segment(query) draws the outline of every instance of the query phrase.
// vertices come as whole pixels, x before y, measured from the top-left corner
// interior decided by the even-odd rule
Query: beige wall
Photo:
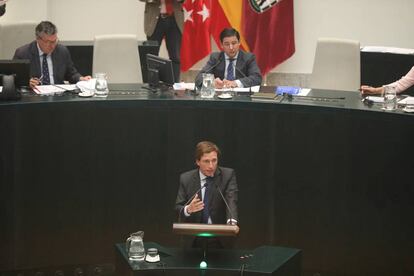
[[[376,45],[414,48],[414,37],[411,32],[414,25],[414,0],[295,0],[295,24],[296,52],[294,56],[276,69],[276,71],[290,73],[311,73],[317,37],[327,36],[353,39],[361,41],[361,45]],[[9,0],[6,15],[0,18],[0,23],[27,20],[39,21],[43,19],[49,19],[58,25],[61,40],[92,40],[95,34],[112,33],[135,33],[139,39],[145,40],[143,29],[143,14],[144,4],[137,0]],[[166,55],[164,50],[161,55]]]

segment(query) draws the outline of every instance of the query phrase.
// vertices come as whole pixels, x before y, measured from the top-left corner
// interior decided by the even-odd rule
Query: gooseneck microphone
[[[220,54],[218,59],[216,63],[209,68],[208,70],[204,71],[204,73],[209,73],[216,67],[221,63],[222,59],[222,55]]]
[[[184,211],[185,206],[190,203],[197,194],[204,188],[206,188],[206,184],[208,183],[206,183],[202,185],[190,198],[181,208],[179,214],[178,218],[178,222],[181,222],[181,215]]]
[[[229,211],[230,215],[230,220],[236,220],[233,215],[227,201],[224,196],[217,184],[215,184],[215,186],[222,198],[226,206],[228,211]]]
[[[220,54],[217,61],[212,66],[207,69],[209,70],[201,71],[200,74],[205,73],[211,73],[211,71],[215,68],[221,63],[222,59],[222,55]],[[195,85],[194,90],[195,93],[197,91],[195,91],[197,87],[201,87],[202,86],[202,82],[201,80],[201,85]]]

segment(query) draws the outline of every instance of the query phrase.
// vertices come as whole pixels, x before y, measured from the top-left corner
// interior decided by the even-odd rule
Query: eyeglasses
[[[54,40],[48,40],[41,38],[43,37],[38,37],[42,42],[48,45],[56,45],[58,43],[59,39],[57,38]]]

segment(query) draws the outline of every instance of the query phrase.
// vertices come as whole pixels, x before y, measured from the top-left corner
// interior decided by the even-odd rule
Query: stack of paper
[[[39,85],[34,87],[34,92],[40,95],[53,95],[62,93],[66,91],[67,90],[58,86],[52,85]]]
[[[183,82],[179,83],[174,83],[173,88],[175,90],[194,90],[195,86],[195,83],[188,83]]]
[[[411,96],[407,97],[399,101],[398,104],[405,105],[414,105],[414,97],[409,97]]]

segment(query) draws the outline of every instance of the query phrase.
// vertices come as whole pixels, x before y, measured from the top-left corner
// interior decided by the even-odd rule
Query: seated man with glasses
[[[196,87],[201,87],[202,83],[202,73],[209,73],[214,74],[215,79],[214,83],[216,88],[223,88],[246,87],[256,86],[261,84],[262,78],[259,68],[258,68],[254,54],[239,50],[240,44],[240,35],[238,31],[232,28],[225,28],[220,34],[221,47],[224,49],[220,52],[215,52],[211,54],[208,62],[202,69],[197,76],[195,81]]]
[[[33,89],[36,85],[47,84],[63,84],[65,80],[73,84],[81,80],[89,80],[91,76],[81,76],[75,68],[68,50],[65,46],[58,44],[57,28],[54,24],[48,21],[43,21],[35,27],[35,32],[36,40],[17,49],[15,52],[13,59],[29,59],[31,63],[30,73],[31,77],[29,85]]]

